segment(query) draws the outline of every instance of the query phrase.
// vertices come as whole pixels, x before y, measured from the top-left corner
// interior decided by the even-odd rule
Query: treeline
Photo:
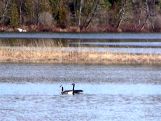
[[[28,31],[55,31],[78,32],[82,31],[91,32],[150,32],[161,32],[161,4],[160,0],[0,0],[0,31],[15,31],[18,26],[25,29]]]

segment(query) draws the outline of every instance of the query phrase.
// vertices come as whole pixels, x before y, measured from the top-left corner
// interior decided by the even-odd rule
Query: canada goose
[[[62,87],[61,93],[62,95],[67,94],[74,95],[75,94],[79,94],[83,92],[83,90],[75,90],[74,87],[75,89],[75,84],[73,82],[72,86],[73,84],[73,89],[71,90],[64,90],[63,86],[62,85],[59,87]]]

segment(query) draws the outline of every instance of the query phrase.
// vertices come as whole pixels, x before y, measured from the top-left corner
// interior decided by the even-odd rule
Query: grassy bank
[[[62,64],[106,64],[104,65],[113,64],[142,64],[147,65],[145,64],[156,65],[161,65],[161,55],[159,54],[136,54],[120,53],[102,52],[96,51],[94,48],[91,52],[90,48],[89,50],[86,48],[69,48],[61,47],[53,48],[47,47],[41,48],[43,47],[0,47],[0,62],[19,63],[43,63]]]

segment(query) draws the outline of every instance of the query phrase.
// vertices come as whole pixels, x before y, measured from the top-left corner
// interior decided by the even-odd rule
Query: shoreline
[[[0,47],[0,63],[19,63],[44,64],[85,64],[112,65],[161,65],[161,54],[137,54],[121,53],[107,52],[105,51],[101,52],[93,49],[93,51],[86,49],[82,47],[78,48],[70,49],[70,47],[57,47],[53,48],[49,47]]]

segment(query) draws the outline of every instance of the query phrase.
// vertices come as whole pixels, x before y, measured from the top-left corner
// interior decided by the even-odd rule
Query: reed
[[[16,47],[0,47],[0,62],[19,63],[43,63],[62,64],[102,64],[106,65],[113,64],[131,64],[135,65],[138,64],[142,64],[147,65],[145,64],[152,65],[161,65],[161,54],[137,54],[121,53],[101,52],[97,51],[94,49],[90,50],[92,49],[77,47],[79,48],[63,47]]]

